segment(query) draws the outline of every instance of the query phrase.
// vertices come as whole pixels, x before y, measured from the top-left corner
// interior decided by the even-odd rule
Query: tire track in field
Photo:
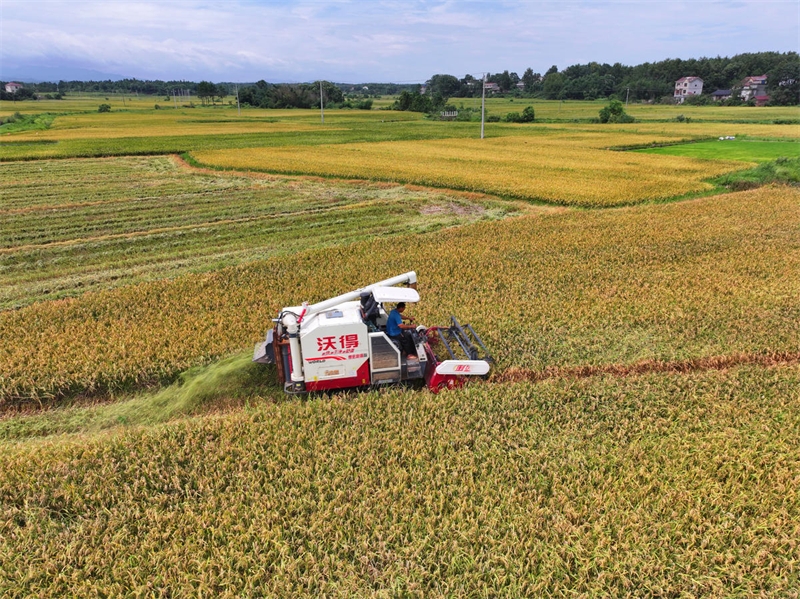
[[[312,209],[289,212],[281,212],[273,214],[232,219],[223,219],[170,227],[164,227],[132,232],[78,238],[39,244],[28,244],[14,247],[0,248],[0,255],[7,255],[19,252],[75,245],[86,243],[109,241],[119,239],[129,239],[165,233],[226,225],[277,219],[285,217],[329,213],[373,206],[384,202],[380,200],[373,200],[338,206]]]
[[[655,373],[668,373],[685,374],[693,372],[712,370],[722,370],[738,366],[755,365],[764,367],[800,364],[800,352],[775,352],[749,354],[745,353],[670,361],[648,360],[627,364],[622,363],[612,364],[553,367],[537,370],[514,367],[510,367],[501,372],[491,375],[489,380],[496,383],[529,381],[536,382],[555,379],[574,378],[586,378],[605,375],[624,377]]]

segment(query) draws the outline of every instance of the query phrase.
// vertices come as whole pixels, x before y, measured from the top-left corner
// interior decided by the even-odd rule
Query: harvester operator
[[[386,328],[386,333],[397,345],[404,354],[410,359],[417,359],[416,348],[410,331],[416,328],[413,324],[404,324],[403,321],[414,322],[413,318],[409,316],[405,317],[403,315],[406,306],[405,302],[399,302],[393,310],[389,313]]]

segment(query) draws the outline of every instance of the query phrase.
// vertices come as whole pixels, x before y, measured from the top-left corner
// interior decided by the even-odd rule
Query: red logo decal
[[[329,336],[327,337],[317,338],[318,351],[322,351],[335,349],[335,336]]]
[[[340,345],[342,349],[353,349],[357,347],[359,343],[357,334],[347,334],[339,337]]]

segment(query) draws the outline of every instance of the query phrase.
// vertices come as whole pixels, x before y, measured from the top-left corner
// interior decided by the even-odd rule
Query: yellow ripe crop
[[[299,132],[310,132],[320,129],[316,124],[294,120],[283,122],[275,122],[275,115],[269,114],[262,117],[238,118],[234,116],[226,116],[222,118],[211,116],[206,111],[196,115],[191,112],[186,113],[162,112],[140,114],[134,119],[129,114],[122,112],[103,115],[91,114],[76,114],[59,116],[46,131],[21,132],[14,135],[14,141],[38,140],[45,138],[49,140],[100,139],[176,136],[227,135],[260,133]],[[327,130],[337,130],[334,126]]]
[[[541,372],[547,368],[705,357],[737,353],[795,351],[800,344],[800,323],[796,315],[800,286],[800,255],[796,250],[800,225],[800,189],[772,187],[686,202],[606,211],[567,211],[486,222],[426,235],[381,239],[292,255],[204,274],[87,294],[76,299],[42,303],[0,314],[0,402],[120,387],[170,377],[189,366],[249,347],[263,336],[280,307],[318,301],[404,271],[417,270],[422,301],[414,310],[419,323],[445,324],[451,313],[474,325],[497,359],[498,370],[513,366]]]
[[[155,427],[133,427],[107,435],[60,437],[44,442],[0,443],[0,557],[0,586],[8,597],[336,597],[680,597],[792,597],[795,591],[800,493],[797,480],[800,439],[800,366],[780,368],[549,381],[541,384],[478,385],[439,395],[398,390],[304,401],[266,402],[221,416],[185,419]]]
[[[665,199],[711,189],[712,185],[703,180],[731,171],[748,167],[749,163],[699,160],[682,157],[668,157],[610,151],[604,148],[613,145],[639,144],[676,139],[665,135],[643,136],[634,134],[574,131],[534,136],[520,136],[483,139],[458,139],[260,148],[200,151],[192,153],[198,161],[215,167],[260,170],[279,173],[310,174],[338,177],[401,181],[445,188],[459,189],[530,200],[538,200],[560,204],[593,207],[624,205]]]
[[[611,132],[621,132],[634,133],[645,136],[654,135],[682,136],[687,139],[714,138],[720,136],[745,136],[753,138],[777,138],[798,139],[798,126],[767,124],[718,122],[686,123],[677,124],[673,122],[637,122],[632,124],[614,124],[604,125]],[[697,118],[706,118],[700,114]]]
[[[428,231],[485,218],[500,218],[514,210],[552,210],[518,202],[514,204],[462,192],[447,192],[383,183],[349,182],[266,175],[246,176],[200,172],[167,157],[110,158],[25,161],[0,163],[0,310],[148,280],[172,277],[188,272],[206,272],[227,266],[318,247],[344,244],[376,236]]]

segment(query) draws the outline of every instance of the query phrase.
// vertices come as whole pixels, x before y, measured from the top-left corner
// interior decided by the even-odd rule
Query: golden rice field
[[[253,174],[202,173],[173,157],[115,157],[100,159],[43,160],[0,163],[0,310],[139,282],[174,277],[186,272],[203,272],[316,247],[325,247],[369,238],[435,230],[477,220],[500,218],[515,213],[541,209],[498,201],[486,196],[408,187],[396,184],[375,184]],[[74,182],[64,187],[63,180]]]
[[[51,127],[43,131],[18,132],[1,140],[23,142],[47,140],[58,141],[93,139],[251,134],[308,133],[323,131],[344,132],[363,128],[365,124],[379,125],[383,122],[432,126],[443,137],[449,137],[447,130],[456,128],[460,131],[468,127],[461,123],[419,123],[419,114],[375,111],[355,115],[350,111],[337,110],[326,112],[326,122],[322,124],[319,117],[309,111],[285,110],[249,112],[239,115],[234,111],[205,109],[196,111],[180,109],[176,111],[148,111],[140,114],[128,112],[60,114],[55,118]],[[797,137],[796,127],[784,125],[745,123],[672,123],[643,121],[625,125],[603,125],[600,131],[651,133],[671,139],[726,135],[747,135],[757,137]],[[536,130],[554,131],[598,131],[598,126],[584,123],[534,124]],[[490,124],[492,135],[524,135],[531,131],[532,125],[502,125]],[[474,123],[468,126],[477,134],[480,124]],[[647,143],[651,140],[642,140],[638,143]]]
[[[680,157],[653,157],[649,155],[608,151],[604,145],[643,143],[666,140],[671,138],[575,132],[552,135],[503,137],[480,140],[470,139],[432,140],[421,142],[354,143],[343,145],[327,145],[200,151],[191,153],[203,165],[231,169],[243,169],[292,174],[319,174],[334,177],[394,180],[437,187],[477,191],[513,198],[589,207],[613,206],[660,200],[709,190],[714,187],[704,179],[749,166],[742,162],[709,161]]]
[[[32,132],[15,135],[14,139],[20,141],[47,139],[57,141],[76,139],[102,139],[122,137],[149,137],[191,135],[218,135],[264,133],[307,132],[320,129],[317,124],[288,119],[280,121],[270,115],[259,117],[239,117],[235,114],[226,113],[217,115],[194,115],[190,110],[179,114],[173,113],[162,115],[158,112],[131,118],[130,114],[123,113],[66,115],[57,117],[51,127],[45,131]]]
[[[238,597],[736,597],[797,598],[800,551],[800,368],[787,367],[552,381],[536,384],[478,385],[441,395],[398,390],[258,405],[232,413],[104,434],[0,445],[0,592],[5,597],[105,596]]]
[[[485,140],[476,140],[474,123],[422,122],[417,114],[330,112],[323,126],[314,111],[244,111],[241,119],[229,108],[154,111],[143,97],[97,115],[93,96],[42,130],[0,135],[0,306],[0,597],[623,597],[800,598],[800,187],[780,184],[713,196],[708,179],[749,164],[621,152],[608,149],[728,135],[797,140],[797,126],[769,124],[769,119],[793,118],[786,110],[703,107],[630,107],[631,114],[652,121],[608,126],[584,123],[492,124]],[[475,327],[496,359],[491,378],[448,393],[398,389],[291,398],[248,356],[282,306],[318,301],[410,269],[418,273],[421,302],[411,310],[419,323],[444,324],[452,313]],[[602,103],[537,103],[539,118],[590,118]],[[190,168],[171,152],[231,171]],[[526,105],[495,99],[490,110],[502,114]],[[667,122],[681,111],[693,122]]]
[[[402,244],[395,238],[378,239],[200,274],[88,294],[74,299],[41,303],[0,315],[0,336],[8,341],[0,354],[0,399],[6,403],[78,392],[120,388],[170,377],[188,366],[247,348],[261,337],[281,306],[317,301],[396,273],[417,270],[423,300],[416,308],[420,322],[443,324],[451,313],[475,326],[496,356],[498,369],[517,367],[542,371],[551,367],[695,358],[738,353],[797,352],[800,341],[800,278],[800,242],[798,238],[800,189],[776,186],[681,203],[620,209],[533,215],[443,231],[433,235],[409,235]]]

